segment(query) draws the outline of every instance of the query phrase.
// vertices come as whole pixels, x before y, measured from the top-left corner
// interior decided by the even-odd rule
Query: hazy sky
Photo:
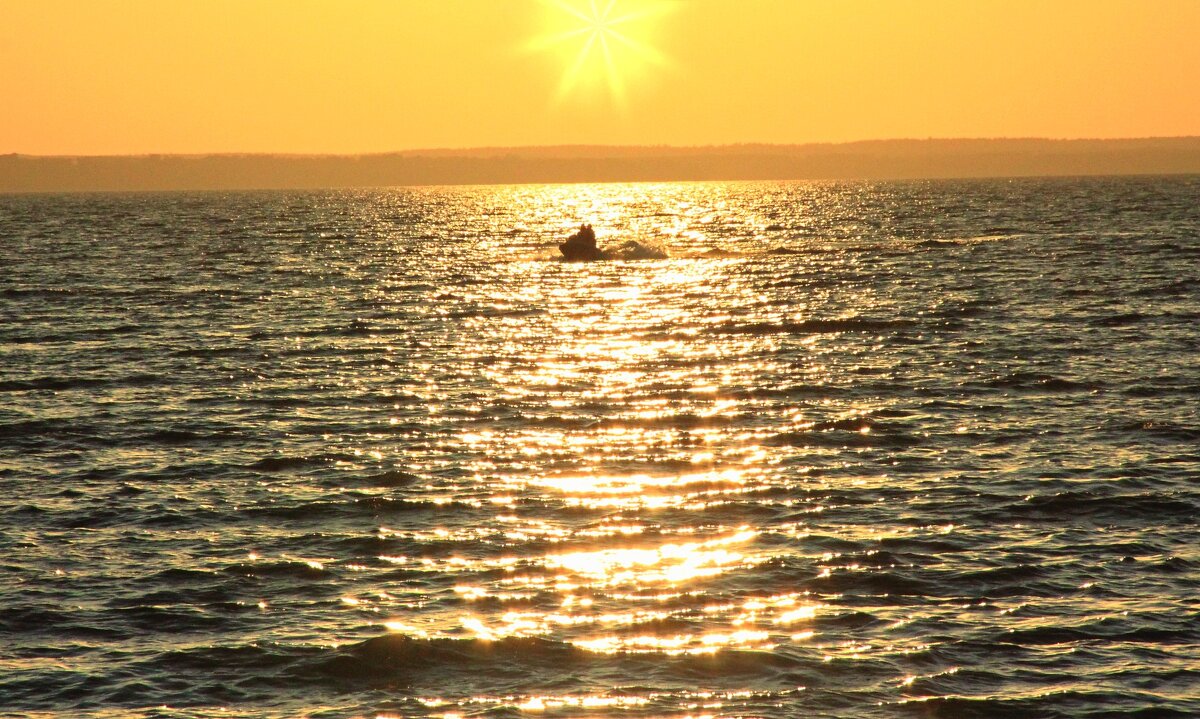
[[[744,142],[794,143],[904,137],[1122,137],[1200,135],[1200,0],[676,0],[429,0],[0,0],[0,152],[75,154],[235,152],[368,152],[418,148],[564,144],[718,144]]]

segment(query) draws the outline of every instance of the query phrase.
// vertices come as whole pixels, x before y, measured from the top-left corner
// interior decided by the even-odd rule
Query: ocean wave
[[[1089,519],[1125,523],[1155,519],[1166,522],[1185,522],[1200,514],[1200,505],[1193,499],[1176,493],[1102,494],[1094,491],[1078,490],[1030,496],[1020,502],[1011,503],[989,510],[987,514],[1008,519],[1043,520]]]
[[[1200,279],[1194,278],[1187,278],[1155,285],[1139,287],[1133,291],[1134,296],[1147,297],[1176,297],[1190,294],[1200,290]]]
[[[1088,320],[1089,324],[1099,327],[1122,327],[1141,323],[1151,318],[1151,316],[1138,312],[1128,312],[1117,314],[1100,316],[1092,318]]]
[[[1068,691],[1059,690],[1026,697],[972,697],[952,696],[930,697],[909,700],[899,705],[907,713],[937,719],[1183,719],[1193,716],[1189,710],[1174,709],[1153,695],[1140,695],[1117,691]]]
[[[1200,427],[1163,420],[1146,420],[1124,421],[1117,420],[1108,422],[1100,426],[1101,430],[1134,439],[1146,438],[1160,441],[1173,442],[1195,442],[1200,441]]]
[[[139,373],[121,377],[41,377],[23,380],[10,380],[0,381],[0,392],[47,391],[64,391],[105,387],[139,387],[152,385],[163,381],[161,376],[150,374]]]
[[[249,506],[240,508],[239,513],[243,518],[266,518],[305,521],[312,523],[338,518],[417,513],[456,512],[461,515],[481,513],[478,506],[458,501],[440,502],[378,496],[359,497],[291,503]]]
[[[768,446],[811,447],[879,447],[900,448],[918,446],[924,442],[923,438],[881,428],[877,425],[865,425],[861,428],[853,429],[834,428],[778,433],[764,440],[764,444]]]
[[[845,318],[843,319],[818,319],[790,322],[729,322],[713,327],[708,327],[708,332],[718,334],[751,335],[796,334],[817,334],[851,332],[877,332],[912,328],[916,323],[910,320],[890,320],[859,318]]]
[[[778,671],[797,670],[805,665],[794,657],[777,652],[729,649],[701,654],[666,655],[636,652],[599,653],[578,647],[570,643],[538,637],[509,637],[493,640],[462,638],[417,639],[396,633],[370,639],[338,650],[313,662],[313,669],[323,675],[345,680],[376,681],[383,678],[427,679],[430,675],[451,676],[467,686],[481,682],[516,682],[516,686],[530,686],[520,678],[535,676],[566,677],[601,666],[609,670],[619,666],[632,675],[670,677],[674,681],[705,678],[725,682],[741,677],[769,675]]]
[[[333,656],[322,658],[317,665],[318,671],[335,677],[359,679],[383,676],[394,676],[448,668],[460,668],[470,671],[481,671],[478,665],[513,664],[529,668],[539,666],[547,670],[585,663],[589,657],[587,653],[567,643],[539,638],[506,638],[493,641],[478,639],[416,639],[404,635],[392,634],[372,638],[335,652]]]
[[[1027,372],[1015,372],[988,380],[983,384],[990,388],[1053,393],[1061,393],[1091,391],[1103,388],[1102,383],[1080,381],[1043,373]]]
[[[299,455],[266,457],[246,466],[247,469],[265,472],[282,472],[328,466],[341,461],[353,461],[356,457],[346,454],[322,454],[318,455]]]
[[[1083,626],[1048,626],[1023,629],[1013,629],[1003,636],[1005,641],[1027,646],[1081,643],[1151,644],[1155,645],[1192,644],[1200,637],[1200,631],[1193,626],[1131,626],[1130,620],[1105,618]]]

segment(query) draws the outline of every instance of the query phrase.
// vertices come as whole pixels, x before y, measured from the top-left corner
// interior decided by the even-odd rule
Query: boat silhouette
[[[604,249],[598,247],[595,233],[591,225],[585,223],[564,242],[558,246],[565,262],[588,262],[602,260],[621,260],[664,259],[669,256],[664,248],[650,244],[644,244],[634,240],[629,240],[617,246]]]
[[[561,243],[559,247],[565,261],[577,262],[592,261],[603,259],[605,255],[598,249],[595,233],[590,224],[581,224],[579,230],[570,236],[567,241]]]

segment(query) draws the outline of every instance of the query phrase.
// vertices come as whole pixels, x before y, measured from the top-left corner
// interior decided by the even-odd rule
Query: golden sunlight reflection
[[[653,713],[657,717],[673,717],[677,719],[714,719],[713,711],[718,711],[734,703],[758,698],[775,700],[805,692],[804,686],[785,691],[686,689],[660,690],[637,694],[619,693],[615,691],[592,693],[477,695],[455,700],[440,697],[420,696],[414,698],[423,708],[439,712],[431,715],[447,719],[461,719],[465,716],[490,716],[494,714],[508,714],[514,710],[523,714],[557,716],[577,716],[578,710],[588,710],[588,716],[601,711],[617,716],[630,715],[642,708],[665,702],[678,706],[683,713]],[[399,719],[399,715],[377,714],[374,719]]]
[[[725,652],[801,651],[838,658],[869,656],[876,648],[832,642],[819,627],[837,592],[797,591],[801,582],[771,579],[783,572],[826,584],[873,569],[862,553],[839,554],[811,538],[810,521],[845,500],[828,497],[830,487],[870,490],[882,478],[834,476],[828,459],[845,436],[860,444],[880,435],[872,404],[809,391],[845,376],[837,363],[844,333],[780,332],[773,329],[805,321],[780,315],[776,295],[752,289],[727,263],[693,256],[583,268],[522,256],[491,267],[516,293],[501,296],[488,286],[468,285],[458,291],[481,310],[460,319],[480,342],[463,350],[471,395],[456,403],[439,378],[413,390],[442,424],[428,446],[428,460],[401,489],[427,516],[394,515],[376,530],[380,562],[415,590],[386,599],[358,593],[343,598],[343,606],[394,634],[419,640],[470,641],[470,651],[521,650],[533,638],[600,655],[704,656]],[[659,207],[647,204],[644,188],[581,186],[530,190],[528,205],[514,204],[529,227],[555,227],[584,219],[604,228],[601,242],[648,238],[694,242],[724,231],[721,201]],[[611,697],[527,695],[493,699],[507,708],[533,713],[637,706]],[[604,0],[573,15],[562,0],[551,8],[581,23],[599,12],[596,26],[554,40],[587,39],[601,48],[611,14],[618,33],[637,24],[624,5]],[[871,298],[855,287],[840,297],[804,294],[805,308],[830,301],[861,309]],[[487,232],[490,251],[503,255],[513,235]],[[560,238],[557,231],[531,238],[520,252]],[[763,375],[785,378],[779,387],[753,384]],[[818,439],[811,448],[789,437]]]
[[[546,566],[553,569],[564,569],[591,581],[591,585],[604,587],[630,585],[641,587],[664,583],[675,584],[720,573],[730,566],[740,566],[752,563],[751,559],[726,547],[751,541],[757,532],[743,528],[740,532],[727,536],[700,542],[677,544],[666,544],[650,549],[606,549],[547,556]]]
[[[711,654],[723,649],[768,650],[775,646],[769,641],[769,634],[764,631],[741,630],[727,633],[716,632],[696,635],[691,634],[666,637],[653,635],[621,636],[608,636],[574,642],[576,646],[598,653],[660,653],[669,655],[680,654]]]
[[[482,696],[470,698],[469,703],[483,707],[509,705],[525,712],[537,712],[579,708],[588,709],[626,709],[644,706],[650,703],[651,698],[643,696],[611,694],[562,694],[560,695],[537,695],[517,697],[488,697]],[[418,697],[417,701],[427,708],[436,709],[445,706],[448,702],[443,699],[431,697]],[[447,718],[462,716],[457,713],[447,713],[440,715]],[[375,719],[386,719],[382,714]]]
[[[528,484],[547,488],[570,495],[604,496],[619,495],[644,495],[651,492],[659,493],[687,491],[691,492],[708,490],[725,492],[744,487],[747,483],[747,470],[739,468],[668,476],[653,476],[645,474],[629,475],[593,475],[541,478],[530,480]]]
[[[511,637],[543,636],[579,628],[586,633],[569,638],[570,643],[584,650],[600,653],[638,653],[695,654],[712,653],[723,649],[768,650],[782,642],[803,643],[816,636],[813,630],[781,631],[781,628],[814,618],[823,605],[807,604],[795,606],[799,599],[789,595],[749,600],[742,604],[704,606],[703,612],[708,620],[725,618],[728,629],[697,632],[665,633],[643,629],[671,620],[674,615],[671,609],[648,609],[618,612],[586,611],[594,605],[589,601],[573,602],[574,596],[570,594],[559,611],[509,611],[489,621],[472,614],[460,617],[460,627],[475,639],[489,642]],[[411,635],[413,628],[398,622],[385,624],[389,630]],[[867,647],[853,647],[851,653],[860,654]]]
[[[708,654],[724,649],[766,650],[782,642],[807,642],[815,635],[807,626],[824,606],[805,594],[754,595],[705,601],[704,585],[727,572],[749,570],[767,557],[750,550],[760,532],[744,526],[693,540],[659,542],[646,546],[597,547],[525,557],[507,556],[474,559],[453,555],[442,559],[393,557],[392,562],[434,575],[454,572],[463,579],[452,591],[462,607],[420,624],[398,616],[383,622],[388,631],[416,638],[463,635],[486,643],[509,638],[556,636],[584,650],[600,653]],[[645,525],[614,521],[596,530],[558,536],[564,540],[606,541],[644,538]],[[533,532],[514,541],[528,542],[539,533]],[[699,632],[692,626],[699,620],[705,628]],[[681,527],[677,533],[684,537],[689,534]]]

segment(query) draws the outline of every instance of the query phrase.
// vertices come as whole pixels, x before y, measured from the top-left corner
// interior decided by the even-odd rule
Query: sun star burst
[[[609,95],[619,106],[624,104],[627,90],[626,76],[644,70],[647,65],[667,65],[666,57],[634,33],[639,22],[662,14],[671,9],[668,2],[635,2],[616,0],[543,0],[544,4],[556,11],[558,21],[571,24],[569,29],[549,33],[535,40],[531,47],[535,50],[562,49],[572,43],[578,43],[578,48],[571,58],[559,82],[556,99],[561,102],[578,89],[589,78],[601,80]]]

